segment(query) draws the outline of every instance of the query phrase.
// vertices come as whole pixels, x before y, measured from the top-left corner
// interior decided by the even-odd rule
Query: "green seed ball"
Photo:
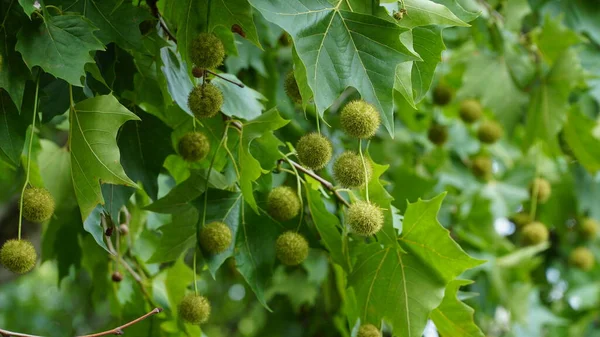
[[[190,93],[188,97],[188,105],[195,117],[200,119],[214,117],[220,110],[224,101],[222,93],[217,87],[211,84],[207,84],[203,86],[201,85],[196,86]]]
[[[529,245],[535,245],[539,244],[548,240],[549,236],[549,232],[546,226],[539,222],[531,222],[523,227],[522,232],[522,237],[524,244]]]
[[[350,206],[347,212],[347,222],[353,232],[361,236],[370,236],[375,234],[383,227],[384,217],[382,210],[377,205],[364,201],[357,201]]]
[[[290,220],[298,215],[301,206],[299,197],[293,189],[287,186],[278,186],[269,193],[267,200],[267,208],[270,215],[277,220],[282,221]]]
[[[582,221],[580,231],[584,238],[591,240],[595,238],[597,234],[600,225],[595,219],[591,218],[586,218]]]
[[[308,255],[309,249],[308,243],[302,235],[291,231],[287,231],[279,236],[276,242],[276,254],[279,260],[285,265],[294,266],[303,262]]]
[[[364,166],[360,155],[350,151],[347,151],[338,157],[333,166],[333,172],[336,180],[343,188],[354,188],[363,186],[366,181],[370,180],[372,173],[372,166],[369,160],[365,160]],[[365,166],[366,168],[367,179],[365,179]]]
[[[55,206],[55,201],[49,191],[44,188],[30,187],[25,190],[23,196],[23,207],[22,209],[23,217],[29,221],[34,222],[43,222],[51,218],[54,212]]]
[[[479,140],[483,143],[492,144],[499,140],[503,135],[503,130],[501,126],[495,121],[488,120],[481,123],[478,130],[477,135]]]
[[[572,251],[569,257],[569,262],[574,266],[584,271],[588,271],[592,269],[595,263],[595,259],[593,254],[591,250],[585,247],[578,247]]]
[[[434,104],[441,106],[444,106],[448,104],[452,99],[453,93],[451,88],[445,85],[441,84],[440,83],[433,91],[433,100]]]
[[[478,120],[482,115],[482,107],[478,101],[471,99],[469,99],[462,102],[459,109],[459,114],[461,119],[466,123],[470,124]]]
[[[185,134],[179,141],[178,145],[178,149],[179,153],[183,159],[189,162],[195,162],[204,159],[210,151],[210,143],[208,139],[204,134],[200,132],[193,131]]]
[[[212,69],[221,65],[225,56],[225,51],[224,46],[220,39],[215,35],[211,33],[201,33],[191,42],[190,49],[190,59],[197,67],[207,69]]]
[[[2,247],[0,250],[0,261],[4,267],[14,273],[21,274],[28,272],[35,267],[37,260],[37,254],[34,247],[31,242],[24,240],[8,240]]]
[[[471,168],[472,172],[476,177],[485,179],[491,176],[493,163],[490,157],[485,155],[478,155],[473,158],[471,164]]]
[[[285,80],[284,81],[284,88],[287,95],[293,102],[298,104],[302,103],[302,97],[296,80],[294,76],[294,72],[290,71],[286,76]]]
[[[530,215],[529,213],[525,212],[520,212],[512,216],[510,220],[516,225],[514,226],[521,228],[533,222],[534,220]]]
[[[547,202],[550,197],[552,193],[552,189],[549,181],[543,178],[537,177],[532,182],[530,185],[529,190],[531,198],[535,196],[537,190],[537,202],[541,204]]]
[[[380,125],[380,117],[379,113],[374,106],[363,100],[356,100],[347,104],[341,111],[340,119],[341,127],[345,133],[352,137],[364,139],[370,138],[375,135],[376,132]]]
[[[428,139],[434,144],[439,146],[444,144],[447,141],[448,137],[448,130],[446,126],[438,124],[432,124],[429,129],[428,132]]]
[[[203,228],[200,233],[200,244],[204,250],[211,254],[217,254],[225,251],[230,245],[232,241],[232,233],[230,228],[225,224],[221,222],[212,222]]]
[[[307,168],[314,170],[318,170],[326,166],[329,161],[330,161],[333,151],[331,143],[328,138],[317,133],[312,133],[302,136],[297,143],[296,148],[299,160],[300,160],[301,164]]]
[[[187,294],[183,299],[178,306],[179,316],[185,321],[192,324],[200,324],[205,323],[209,319],[211,311],[211,307],[210,303],[206,297],[194,294]]]
[[[358,332],[357,337],[381,337],[382,335],[379,329],[375,326],[371,324],[363,324],[365,325],[361,325]]]

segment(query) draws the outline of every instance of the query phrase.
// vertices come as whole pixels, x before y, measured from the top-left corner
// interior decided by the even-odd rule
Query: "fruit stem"
[[[205,71],[221,79],[237,86],[241,88],[243,88],[245,87],[244,84],[233,81],[222,76],[210,70],[206,69],[205,70]]]
[[[358,143],[359,147],[359,152],[361,159],[363,167],[365,178],[365,191],[366,201],[369,202],[369,189],[368,191],[369,180],[367,168],[365,159],[363,155],[362,148],[362,141],[360,138]]]
[[[40,76],[39,74],[36,83],[35,99],[34,104],[32,123],[30,134],[27,158],[26,178],[25,180],[20,198],[19,212],[18,233],[18,240],[21,240],[22,226],[23,210],[24,194],[26,189],[29,182],[30,174],[30,168],[32,152],[32,148],[33,138],[35,131],[35,125],[37,114],[37,106],[38,102],[39,86]]]
[[[197,260],[197,249],[194,250],[193,261],[193,275],[194,287],[195,295],[198,295],[197,278],[197,272],[196,268]]]

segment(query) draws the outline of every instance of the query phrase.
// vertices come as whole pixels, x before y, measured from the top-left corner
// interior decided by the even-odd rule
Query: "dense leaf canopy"
[[[433,337],[596,337],[600,302],[598,233],[600,229],[600,6],[591,0],[0,0],[0,243],[10,242],[0,248],[0,336],[34,336],[115,335],[162,337],[206,336]]]

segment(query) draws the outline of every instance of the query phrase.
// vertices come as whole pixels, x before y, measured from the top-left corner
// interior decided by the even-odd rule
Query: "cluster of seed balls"
[[[32,243],[26,240],[20,240],[11,239],[6,242],[0,250],[0,263],[7,269],[14,273],[21,274],[31,271],[35,267],[37,260],[37,254]],[[24,218],[29,221],[38,223],[49,220],[54,213],[55,203],[53,198],[49,191],[43,188],[33,187],[27,187],[23,194],[23,205],[21,211]]]
[[[477,138],[481,143],[490,145],[495,143],[502,137],[504,132],[502,127],[496,122],[492,120],[485,120],[478,123]],[[459,116],[463,122],[470,125],[475,123],[480,120],[483,115],[483,110],[481,105],[477,100],[471,99],[467,99],[461,102],[459,109]],[[471,171],[477,177],[486,180],[490,178],[492,171],[492,159],[486,154],[481,153],[475,156],[471,160]],[[434,122],[428,130],[428,137],[431,142],[439,147],[445,144],[448,139],[448,127]],[[433,103],[440,106],[445,106],[451,102],[453,94],[451,88],[440,83],[433,91]]]
[[[217,87],[206,80],[204,69],[215,69],[222,64],[225,56],[225,51],[222,41],[215,35],[211,33],[200,33],[192,42],[190,46],[190,58],[194,65],[193,74],[197,77],[204,77],[203,84],[196,86],[190,93],[188,97],[188,106],[196,118],[205,119],[213,117],[219,113],[224,102],[223,94]],[[203,226],[199,234],[199,241],[203,251],[210,255],[222,253],[230,247],[232,240],[232,231],[224,222],[216,221]],[[203,324],[210,318],[211,306],[207,298],[198,294],[192,293],[186,295],[180,303],[178,307],[179,316],[185,321],[192,324]],[[204,133],[197,131],[192,131],[187,133],[179,139],[177,148],[181,157],[188,162],[196,162],[205,158],[210,150],[210,141]]]
[[[340,120],[343,131],[349,136],[361,139],[370,138],[375,134],[380,124],[379,114],[373,106],[363,100],[357,100],[349,103],[341,110]],[[350,151],[346,151],[337,158],[333,165],[334,178],[343,188],[358,188],[367,183],[372,174],[372,167],[369,161],[363,161],[360,155]],[[328,138],[318,133],[310,133],[300,138],[296,145],[296,150],[300,163],[308,169],[317,170],[324,168],[332,159],[333,151],[332,144]],[[353,232],[362,236],[368,236],[373,235],[381,229],[384,219],[382,211],[377,205],[366,201],[356,201],[349,207],[346,217],[348,225]],[[296,217],[301,210],[301,201],[297,191],[287,186],[278,186],[270,192],[267,199],[267,210],[270,216],[279,221],[288,221]],[[298,265],[307,258],[309,246],[305,238],[296,232],[289,231],[280,235],[276,242],[276,253],[279,260],[285,265]],[[293,74],[290,73],[285,83],[286,91],[292,100],[298,102],[299,97]]]
[[[548,241],[550,235],[547,226],[543,223],[532,218],[529,213],[523,211],[512,216],[511,220],[519,230],[521,239],[524,245],[536,245]],[[584,246],[579,246],[572,250],[569,257],[570,264],[582,270],[587,271],[591,270],[595,263],[595,259],[591,250]],[[548,201],[552,193],[551,185],[549,181],[540,177],[536,177],[531,183],[529,189],[531,200],[535,199],[538,204],[543,204]],[[577,223],[577,230],[581,238],[585,241],[590,241],[596,238],[600,225],[595,219],[589,218],[584,218]]]

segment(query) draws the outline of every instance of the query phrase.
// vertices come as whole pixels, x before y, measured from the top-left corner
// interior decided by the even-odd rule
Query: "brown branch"
[[[311,177],[318,181],[324,187],[333,193],[346,207],[350,207],[350,204],[342,196],[332,183],[318,175],[314,172],[305,168],[301,165],[288,158],[286,160],[289,164],[293,166],[298,170]],[[236,121],[230,121],[231,125],[238,129],[238,130],[242,130],[243,126],[240,122]],[[279,160],[283,162],[283,159]]]
[[[125,324],[110,330],[93,334],[81,336],[78,337],[95,337],[111,335],[124,335],[123,329],[135,324],[149,317],[162,312],[163,309],[157,307],[152,310],[144,315],[133,320]]]
[[[77,337],[97,337],[111,335],[124,335],[123,329],[135,324],[149,317],[159,313],[163,311],[163,309],[157,307],[142,316],[135,319],[127,323],[113,329],[102,332],[87,335],[79,336]],[[42,337],[40,336],[21,333],[0,329],[0,336],[7,337]]]

